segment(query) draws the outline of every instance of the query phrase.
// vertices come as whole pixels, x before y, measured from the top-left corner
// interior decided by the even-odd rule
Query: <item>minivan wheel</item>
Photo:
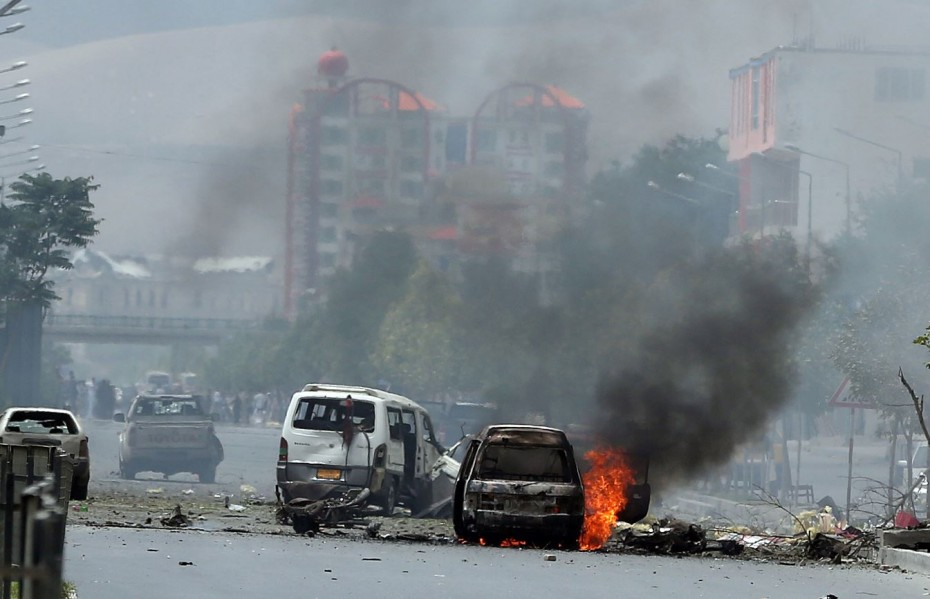
[[[384,515],[388,517],[392,516],[396,505],[396,484],[395,477],[386,475],[381,492],[380,504],[384,511]]]
[[[216,475],[216,465],[212,464],[207,464],[202,467],[198,472],[198,476],[199,482],[204,483],[215,483]]]
[[[127,480],[134,480],[136,475],[136,470],[129,464],[120,461],[119,468],[120,478]]]

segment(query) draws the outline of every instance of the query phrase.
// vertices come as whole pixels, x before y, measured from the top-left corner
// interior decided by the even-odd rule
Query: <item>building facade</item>
[[[800,241],[816,238],[828,239],[854,229],[857,204],[862,199],[890,192],[911,177],[930,177],[930,116],[926,74],[930,64],[930,53],[856,46],[828,49],[805,46],[778,47],[730,71],[731,95],[728,160],[739,164],[740,187],[738,234],[759,236],[783,230],[792,231]]]
[[[325,293],[326,280],[339,269],[351,266],[359,241],[380,228],[410,232],[425,256],[444,270],[462,260],[491,253],[506,254],[519,270],[542,273],[553,269],[542,248],[569,219],[585,180],[587,113],[582,103],[557,87],[514,83],[490,94],[472,117],[452,116],[436,101],[397,82],[374,78],[348,78],[348,58],[335,49],[319,58],[317,86],[304,90],[303,101],[292,109],[290,123],[284,295],[285,311],[293,319],[301,299]]]

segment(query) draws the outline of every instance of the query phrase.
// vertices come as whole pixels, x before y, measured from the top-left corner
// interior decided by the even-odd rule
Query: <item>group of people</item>
[[[59,375],[59,382],[60,390],[59,394],[61,406],[80,416],[89,418],[108,419],[112,417],[121,392],[107,379],[97,379],[77,380],[73,371],[69,371],[67,377]]]
[[[237,425],[256,426],[263,426],[269,422],[282,422],[288,405],[287,399],[279,393],[264,393],[260,392],[252,394],[244,391],[228,394],[224,394],[219,391],[213,391],[207,393],[209,411],[215,420]]]
[[[263,426],[269,422],[282,422],[288,405],[288,399],[279,393],[251,393],[243,391],[232,393],[208,390],[204,396],[206,400],[205,410],[217,421],[238,425],[253,426]],[[76,379],[74,372],[70,371],[67,376],[60,376],[60,405],[80,417],[102,419],[110,419],[119,406],[121,399],[126,398],[129,402],[135,395],[135,388],[121,389],[113,386],[109,380],[92,378],[85,380]],[[159,389],[160,393],[183,393],[182,389]]]

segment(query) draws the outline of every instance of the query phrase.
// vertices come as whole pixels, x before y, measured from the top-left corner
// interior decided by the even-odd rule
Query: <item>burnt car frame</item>
[[[585,511],[584,489],[572,446],[563,431],[548,427],[510,424],[486,426],[470,443],[462,461],[456,481],[453,498],[453,524],[458,538],[470,542],[482,540],[493,544],[508,539],[572,548],[576,547],[583,527]]]

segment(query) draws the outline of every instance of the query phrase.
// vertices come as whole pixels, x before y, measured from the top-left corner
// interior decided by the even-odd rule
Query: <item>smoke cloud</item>
[[[693,478],[709,468],[727,461],[735,447],[751,438],[790,399],[795,374],[790,357],[792,332],[812,305],[809,289],[795,268],[788,267],[771,252],[745,247],[718,251],[683,266],[651,287],[635,311],[642,325],[609,360],[597,397],[597,419],[600,437],[608,443],[651,458],[651,475],[659,481]]]

